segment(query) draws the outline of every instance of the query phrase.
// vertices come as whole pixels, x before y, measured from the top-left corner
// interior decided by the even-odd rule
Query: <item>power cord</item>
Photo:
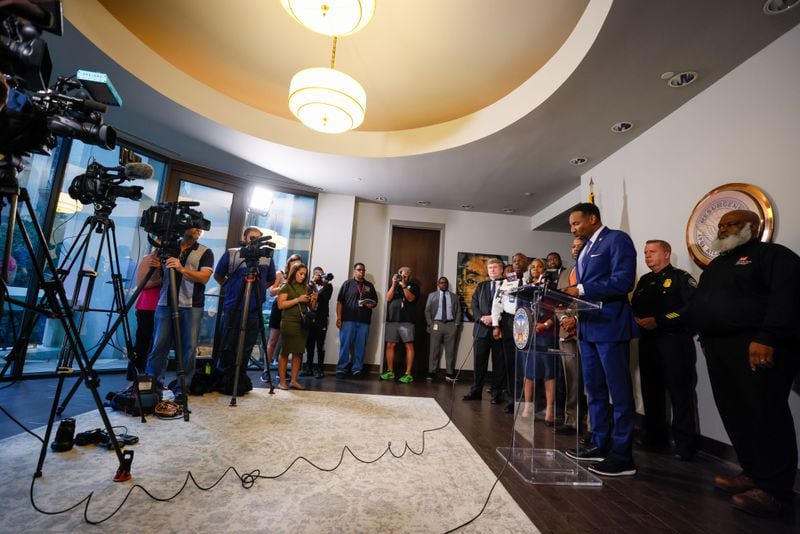
[[[265,475],[258,469],[242,474],[231,465],[210,485],[204,486],[197,482],[192,472],[188,471],[179,489],[173,494],[167,497],[159,497],[149,492],[144,486],[136,484],[131,487],[117,507],[105,517],[95,519],[89,518],[89,508],[95,492],[90,492],[87,496],[73,505],[57,511],[47,511],[37,506],[34,496],[35,476],[32,480],[30,490],[30,499],[32,507],[37,511],[46,515],[58,515],[71,511],[84,504],[83,516],[86,523],[93,525],[99,525],[109,520],[120,511],[135,490],[140,490],[153,500],[159,502],[168,502],[178,497],[191,482],[200,491],[209,491],[216,487],[230,473],[234,473],[244,489],[251,489],[259,479],[274,480],[286,475],[297,463],[302,461],[321,472],[333,472],[342,465],[347,454],[359,463],[374,464],[389,455],[398,460],[408,453],[417,456],[423,455],[426,447],[426,434],[442,430],[451,424],[455,403],[455,384],[466,362],[473,353],[472,347],[461,362],[451,387],[451,404],[446,422],[438,427],[422,430],[422,444],[420,449],[416,450],[405,441],[399,454],[392,449],[392,442],[388,442],[386,448],[373,459],[364,459],[355,454],[348,445],[343,446],[337,463],[331,467],[320,466],[303,456],[298,456],[282,471],[275,475]],[[483,514],[497,485],[505,472],[511,460],[507,457],[502,468],[496,477],[479,512],[467,521],[447,531],[446,534],[454,532],[474,522]],[[515,410],[514,421],[515,426],[519,410]],[[12,417],[26,432],[31,432]],[[3,409],[6,414],[11,416]]]

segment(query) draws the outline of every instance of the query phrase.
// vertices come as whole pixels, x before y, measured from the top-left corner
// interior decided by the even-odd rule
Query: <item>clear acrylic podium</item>
[[[579,356],[575,353],[554,349],[558,344],[559,318],[565,315],[575,316],[581,311],[599,309],[603,304],[580,300],[541,284],[521,286],[513,291],[517,304],[517,311],[514,317],[514,339],[516,347],[514,406],[514,424],[511,447],[497,447],[498,452],[526,482],[533,484],[562,485],[597,487],[602,486],[602,481],[555,447],[556,434],[544,422],[536,420],[533,381],[525,376],[540,376],[544,369],[560,370],[563,362]],[[554,419],[557,423],[563,419],[563,407],[554,402]],[[579,449],[579,434],[577,429],[569,447]],[[537,330],[537,323],[546,323],[549,319],[553,324],[552,328]],[[576,421],[581,421],[579,402],[574,415]]]

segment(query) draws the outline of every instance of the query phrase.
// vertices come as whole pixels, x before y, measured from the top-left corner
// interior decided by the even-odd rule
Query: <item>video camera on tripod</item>
[[[126,181],[151,178],[154,171],[152,166],[144,163],[129,163],[123,166],[107,167],[95,161],[89,164],[85,172],[75,177],[68,188],[69,196],[83,204],[94,204],[96,211],[109,213],[116,205],[116,198],[121,197],[133,200],[141,200],[143,186],[129,186],[121,185]]]
[[[0,165],[0,182],[11,182],[22,166],[21,157],[32,152],[46,154],[56,145],[58,136],[78,139],[86,143],[109,149],[116,147],[116,131],[102,121],[102,115],[106,110],[106,104],[119,106],[121,101],[114,87],[104,74],[81,71],[67,78],[59,77],[55,85],[48,89],[52,65],[47,44],[40,36],[44,30],[61,36],[63,24],[60,0],[38,3],[22,2],[0,7],[0,75],[9,89],[5,106],[0,105],[0,151],[5,164]]]
[[[239,257],[244,260],[247,266],[257,265],[260,258],[272,258],[273,252],[277,245],[272,240],[272,236],[263,236],[261,237],[251,237],[249,242],[241,241],[239,251]]]
[[[160,256],[177,256],[181,250],[178,242],[187,230],[193,228],[198,228],[202,230],[210,230],[211,222],[203,217],[203,213],[192,208],[200,205],[197,201],[178,201],[176,202],[162,202],[143,211],[140,225],[148,234],[148,242],[161,250]]]

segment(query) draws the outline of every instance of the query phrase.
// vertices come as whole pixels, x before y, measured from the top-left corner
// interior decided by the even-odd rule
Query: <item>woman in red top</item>
[[[126,377],[129,381],[129,389],[138,375],[144,373],[147,359],[153,340],[154,318],[162,282],[161,264],[156,255],[156,248],[151,253],[144,256],[140,262],[137,273],[137,287],[141,285],[148,271],[152,267],[157,268],[140,294],[135,306],[136,311],[137,327],[134,345],[134,355],[129,355],[129,359]]]

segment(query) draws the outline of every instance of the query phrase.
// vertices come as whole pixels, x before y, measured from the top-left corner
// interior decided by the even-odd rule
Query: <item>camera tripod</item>
[[[115,224],[108,216],[115,205],[113,202],[109,204],[96,204],[95,214],[86,219],[75,240],[68,250],[59,269],[59,277],[64,282],[80,258],[80,267],[71,303],[73,310],[81,310],[77,326],[79,334],[82,329],[86,312],[96,311],[120,314],[126,353],[129,359],[134,353],[131,331],[127,313],[123,313],[125,306],[124,288],[117,248]],[[111,282],[114,294],[112,309],[94,309],[90,307],[104,246],[105,244],[111,276]],[[90,271],[84,267],[93,233],[101,234],[93,267]],[[57,414],[61,415],[82,381],[80,376],[57,409]],[[64,347],[61,352],[59,365],[70,366],[74,356],[68,347]],[[84,282],[87,284],[82,306],[78,307]],[[138,388],[136,388],[137,400],[141,405],[141,400],[138,396]]]
[[[244,276],[244,283],[239,291],[233,313],[226,325],[222,343],[223,355],[228,346],[227,339],[234,327],[233,320],[240,316],[235,356],[235,371],[232,395],[229,406],[236,406],[239,379],[241,370],[250,309],[251,296],[255,296],[258,312],[258,326],[262,349],[265,355],[267,354],[267,337],[263,317],[263,301],[260,288],[259,258],[246,258],[247,271]],[[274,385],[271,374],[268,370],[267,377],[269,385],[269,394],[274,394]],[[256,286],[255,295],[252,289]]]
[[[45,245],[47,241],[35,213],[27,189],[19,187],[14,165],[0,165],[0,212],[7,204],[10,209],[3,259],[3,269],[0,278],[0,309],[4,300],[26,309],[23,328],[35,322],[34,312],[58,320],[65,332],[65,342],[78,365],[82,376],[94,400],[106,431],[119,462],[119,467],[113,480],[122,481],[130,479],[130,470],[133,458],[133,451],[122,451],[104,407],[98,389],[99,380],[81,340],[62,280],[58,276],[56,265]],[[44,291],[42,302],[37,305],[35,296],[38,290],[24,303],[10,297],[6,277],[15,222],[17,224],[27,252],[33,266],[36,280],[36,287]],[[42,470],[54,424],[58,405],[65,377],[73,372],[72,368],[58,367],[59,378],[47,424],[42,446],[34,478],[42,477]],[[42,252],[46,266],[50,272],[50,277],[46,277],[44,267],[37,258],[35,249],[17,208],[20,199],[27,210]],[[24,342],[27,347],[27,337],[21,336],[15,341],[12,353],[19,350]]]

